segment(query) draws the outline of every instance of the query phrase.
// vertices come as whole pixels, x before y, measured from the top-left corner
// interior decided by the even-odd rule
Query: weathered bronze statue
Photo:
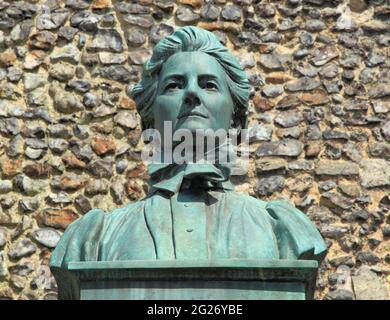
[[[267,202],[234,191],[229,180],[230,164],[207,164],[186,163],[182,164],[151,164],[148,169],[150,177],[150,191],[146,198],[107,213],[95,208],[69,226],[52,255],[51,266],[65,268],[70,261],[87,261],[204,259],[208,260],[221,259],[301,259],[322,261],[326,251],[326,246],[320,234],[305,214],[286,202],[280,200]],[[163,134],[163,121],[171,121],[174,130],[185,129],[192,131],[209,128],[214,129],[245,128],[247,120],[247,105],[249,97],[249,84],[244,72],[236,60],[212,33],[196,27],[183,27],[159,42],[154,48],[152,58],[145,63],[141,82],[134,87],[133,94],[144,128],[155,128]]]

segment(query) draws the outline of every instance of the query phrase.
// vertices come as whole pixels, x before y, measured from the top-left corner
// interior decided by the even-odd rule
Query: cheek
[[[158,96],[155,100],[153,106],[153,111],[155,118],[169,120],[175,120],[180,110],[181,101],[181,97],[177,96]]]
[[[232,118],[233,108],[233,104],[232,100],[228,98],[224,95],[214,94],[216,95],[210,95],[206,98],[208,102],[207,101],[207,106],[210,113],[212,117],[219,121],[228,122],[230,122],[231,116]]]

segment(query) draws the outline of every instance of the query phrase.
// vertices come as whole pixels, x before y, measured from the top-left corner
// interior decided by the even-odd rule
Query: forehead
[[[160,74],[160,78],[164,78],[172,74],[178,75],[179,74],[185,75],[192,74],[210,74],[214,75],[219,78],[224,79],[225,77],[225,73],[223,69],[215,58],[203,52],[180,52],[171,56],[164,64]]]

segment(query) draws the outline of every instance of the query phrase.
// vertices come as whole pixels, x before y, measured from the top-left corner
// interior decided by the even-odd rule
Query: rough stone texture
[[[210,30],[232,50],[248,74],[252,92],[249,107],[250,160],[248,174],[234,182],[237,189],[266,201],[287,198],[313,220],[329,245],[329,253],[320,269],[316,294],[316,299],[386,299],[385,288],[390,292],[390,238],[389,234],[390,212],[390,114],[389,11],[387,1],[339,0],[284,0],[278,1],[222,0],[214,1],[192,0],[163,1],[79,0],[32,0],[18,1],[4,0],[0,5],[0,298],[19,299],[56,299],[56,289],[47,268],[48,258],[61,233],[72,221],[96,207],[107,211],[141,199],[147,190],[145,168],[139,160],[143,147],[140,119],[135,111],[135,103],[126,94],[139,78],[142,65],[150,55],[152,46],[180,25],[198,25]],[[367,265],[374,271],[360,271]]]
[[[365,266],[357,271],[357,275],[352,277],[353,285],[357,301],[358,300],[388,300],[389,298],[388,290],[385,284],[376,273],[372,271],[369,267]]]

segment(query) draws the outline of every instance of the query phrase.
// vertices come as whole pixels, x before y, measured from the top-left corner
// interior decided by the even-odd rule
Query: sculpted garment
[[[217,166],[205,164],[205,165],[184,164],[178,167],[168,169],[163,166],[150,168],[152,190],[147,198],[106,213],[98,209],[93,209],[68,227],[52,255],[50,263],[52,267],[66,267],[70,261],[105,261],[128,260],[179,259],[289,259],[322,260],[326,252],[326,246],[319,232],[305,214],[286,202],[280,200],[267,202],[233,191],[230,183],[227,179],[228,172]]]

